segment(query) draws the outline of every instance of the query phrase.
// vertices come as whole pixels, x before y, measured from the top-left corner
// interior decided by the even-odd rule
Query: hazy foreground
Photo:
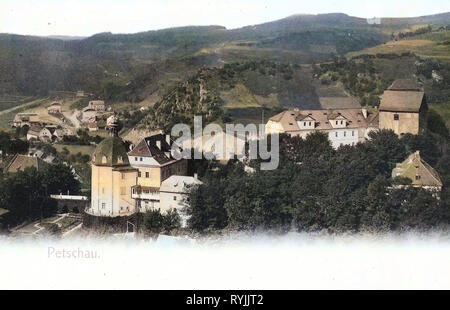
[[[427,234],[414,234],[374,236],[370,235],[346,236],[323,236],[307,234],[291,234],[281,237],[262,235],[255,237],[235,235],[226,238],[193,240],[162,237],[155,241],[148,241],[111,237],[107,239],[37,240],[22,241],[3,238],[0,242],[0,264],[8,267],[0,269],[0,289],[16,288],[29,289],[134,289],[138,288],[151,289],[340,289],[450,289],[450,233],[431,233]],[[76,258],[67,255],[85,256]]]

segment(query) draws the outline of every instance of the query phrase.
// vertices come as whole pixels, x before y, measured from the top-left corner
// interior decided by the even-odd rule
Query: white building
[[[194,177],[188,176],[180,176],[174,175],[162,182],[160,190],[160,208],[162,212],[166,212],[172,209],[181,209],[187,205],[186,201],[185,201],[190,189],[194,186],[202,184],[202,183],[195,175]]]
[[[378,121],[378,111],[374,109],[360,108],[358,109],[310,110],[295,110],[285,111],[271,118],[266,125],[266,130],[267,134],[271,134],[276,133],[280,134],[285,133],[294,136],[299,136],[304,138],[311,133],[317,131],[327,134],[334,149],[344,145],[355,145],[359,142],[364,142],[368,137],[369,132],[379,128]]]

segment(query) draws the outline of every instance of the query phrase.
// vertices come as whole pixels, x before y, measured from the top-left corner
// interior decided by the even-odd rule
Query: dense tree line
[[[57,165],[50,165],[39,171],[34,167],[26,169],[17,173],[1,175],[0,182],[0,207],[9,210],[8,218],[8,225],[12,226],[23,222],[53,215],[56,211],[56,203],[48,197],[53,194],[67,193],[69,190],[71,194],[78,194],[80,190],[80,183],[74,177],[70,168],[64,165],[59,164]]]
[[[329,84],[333,82],[341,82],[348,91],[354,96],[359,97],[362,105],[378,106],[381,103],[379,97],[389,85],[392,81],[385,79],[377,70],[371,57],[367,57],[349,60],[344,57],[336,57],[333,62],[316,65],[313,66],[313,72],[323,84]]]
[[[19,154],[23,154],[27,153],[29,145],[28,142],[16,137],[17,135],[13,136],[12,135],[6,132],[2,131],[0,133],[0,149],[2,158],[5,158],[5,156],[10,155]]]
[[[419,136],[406,135],[400,139],[391,131],[372,132],[370,141],[353,146],[344,146],[335,151],[331,146],[327,136],[321,133],[310,134],[305,140],[298,137],[280,136],[281,157],[279,169],[272,171],[259,171],[249,174],[244,171],[244,163],[230,161],[226,167],[210,162],[202,178],[204,184],[193,188],[188,198],[190,205],[185,211],[190,217],[188,221],[189,228],[198,232],[214,231],[226,229],[235,230],[318,231],[325,230],[330,232],[389,231],[436,228],[448,225],[450,220],[450,153],[448,137],[443,137],[430,130]],[[391,173],[396,164],[405,160],[408,155],[417,150],[421,151],[422,157],[437,169],[444,183],[444,189],[439,199],[431,193],[421,189],[399,189],[392,186],[397,180],[391,180]]]

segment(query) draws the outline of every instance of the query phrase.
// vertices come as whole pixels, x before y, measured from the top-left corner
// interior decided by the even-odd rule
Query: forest
[[[198,164],[198,171],[202,174],[203,185],[192,188],[188,200],[190,205],[184,212],[189,215],[188,226],[190,230],[201,233],[242,230],[258,231],[265,230],[280,232],[298,231],[303,232],[325,231],[333,233],[370,231],[377,232],[436,229],[448,227],[450,223],[450,148],[448,130],[438,115],[431,113],[426,131],[419,136],[405,135],[400,138],[391,131],[383,130],[371,133],[370,141],[352,146],[344,146],[334,151],[326,135],[318,132],[311,134],[305,139],[280,135],[280,167],[273,171],[260,171],[255,163],[230,162],[225,166],[212,162]],[[444,184],[440,197],[422,189],[412,188],[400,189],[392,186],[406,180],[391,179],[392,169],[415,151],[420,151],[422,158],[437,170]],[[245,173],[244,163],[256,168],[256,173]]]

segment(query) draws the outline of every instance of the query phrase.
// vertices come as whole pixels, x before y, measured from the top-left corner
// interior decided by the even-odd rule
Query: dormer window
[[[102,164],[106,164],[107,162],[107,158],[108,157],[104,156],[102,158]]]
[[[415,177],[416,181],[417,181],[421,180],[421,176],[420,175],[416,175]]]
[[[307,125],[307,123],[305,121],[304,124],[305,128]]]
[[[309,122],[309,126],[313,125],[312,124],[312,122]]]

